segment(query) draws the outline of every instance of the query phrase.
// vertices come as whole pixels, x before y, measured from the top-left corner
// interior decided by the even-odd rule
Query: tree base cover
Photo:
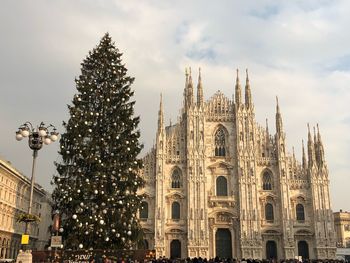
[[[33,263],[40,262],[53,262],[55,259],[61,262],[70,262],[79,263],[92,262],[93,259],[95,263],[96,262],[106,262],[103,260],[108,259],[112,261],[124,260],[125,261],[129,259],[134,260],[142,261],[145,259],[153,259],[155,256],[155,250],[75,250],[61,250],[55,251],[32,251],[33,259]]]

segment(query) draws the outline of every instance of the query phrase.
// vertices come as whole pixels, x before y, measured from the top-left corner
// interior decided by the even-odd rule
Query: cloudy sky
[[[348,33],[350,22],[350,1],[313,0],[305,1],[270,1],[266,0],[246,1],[117,1],[108,0],[42,1],[1,1],[0,16],[1,39],[0,44],[0,155],[28,176],[31,170],[31,153],[25,141],[15,142],[14,134],[19,125],[28,120],[38,124],[42,121],[55,124],[62,132],[62,121],[68,119],[67,106],[75,93],[74,78],[79,75],[80,63],[105,33],[109,32],[120,50],[130,74],[136,78],[134,85],[137,113],[141,115],[142,140],[146,151],[152,145],[155,135],[159,95],[163,93],[166,120],[176,121],[182,101],[185,67],[191,66],[195,75],[201,66],[205,97],[208,98],[218,90],[232,97],[236,67],[242,71],[249,68],[257,121],[262,124],[269,118],[270,130],[274,130],[275,96],[278,94],[286,132],[289,152],[293,145],[300,160],[301,140],[307,138],[307,123],[314,125],[319,122],[330,173],[332,205],[334,210],[344,209],[350,210],[349,198],[350,172],[350,37]],[[39,151],[37,181],[46,188],[50,189],[50,180],[55,171],[53,162],[57,160],[58,142]]]

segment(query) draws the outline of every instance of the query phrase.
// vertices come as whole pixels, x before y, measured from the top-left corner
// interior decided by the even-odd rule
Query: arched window
[[[270,173],[266,171],[263,175],[263,190],[272,190],[272,177]]]
[[[179,203],[175,201],[175,202],[172,203],[172,207],[171,216],[172,219],[176,219],[176,220],[180,219],[180,205]]]
[[[216,183],[216,195],[219,196],[226,196],[228,195],[227,186],[227,179],[223,176],[219,176],[218,178],[217,176]]]
[[[181,178],[179,169],[175,169],[172,174],[171,183],[171,187],[174,188],[180,188],[180,184]]]
[[[148,217],[148,203],[145,201],[144,200],[141,204],[140,215],[140,219],[147,219]]]
[[[273,205],[271,203],[267,203],[265,206],[265,219],[268,221],[273,222],[274,220],[274,216]]]
[[[305,216],[304,207],[302,204],[297,204],[296,207],[296,217],[298,221],[303,221],[305,220]]]
[[[216,131],[215,136],[215,156],[224,156],[226,155],[225,144],[225,133],[223,129],[221,128],[220,128]]]

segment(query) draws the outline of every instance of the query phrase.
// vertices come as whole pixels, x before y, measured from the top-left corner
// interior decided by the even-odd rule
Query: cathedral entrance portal
[[[302,257],[302,259],[309,259],[309,252],[308,245],[306,241],[299,241],[298,244],[298,255]]]
[[[176,239],[177,240],[172,240],[170,244],[170,258],[172,259],[181,258],[181,243],[180,241]]]
[[[271,259],[277,259],[277,248],[276,243],[277,242],[269,240],[271,241],[267,241],[266,246],[266,259],[270,260]]]
[[[221,258],[232,258],[232,241],[230,229],[220,228],[216,231],[215,241],[216,247],[216,255],[214,256],[217,256]]]

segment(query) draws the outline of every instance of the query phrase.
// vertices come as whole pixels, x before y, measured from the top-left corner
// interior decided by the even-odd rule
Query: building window
[[[273,222],[274,220],[274,216],[273,205],[271,203],[267,203],[265,206],[265,219],[270,222]]]
[[[171,218],[177,220],[181,219],[180,218],[180,205],[179,203],[175,201],[175,202],[172,203]]]
[[[148,203],[144,201],[141,204],[140,215],[140,219],[147,219],[148,217]]]
[[[223,176],[219,176],[218,178],[217,176],[216,183],[216,195],[219,196],[226,196],[228,195],[227,186],[227,179]]]
[[[181,179],[180,181],[181,178],[179,169],[177,169],[173,171],[171,181],[171,187],[174,188],[180,188],[180,183]]]
[[[272,190],[272,177],[270,173],[266,171],[263,175],[263,190]]]
[[[304,207],[302,204],[297,204],[296,207],[296,217],[298,221],[303,221],[305,220],[305,216]]]
[[[216,131],[215,136],[215,156],[224,156],[226,155],[225,144],[225,133],[223,129],[224,128],[220,128]]]

